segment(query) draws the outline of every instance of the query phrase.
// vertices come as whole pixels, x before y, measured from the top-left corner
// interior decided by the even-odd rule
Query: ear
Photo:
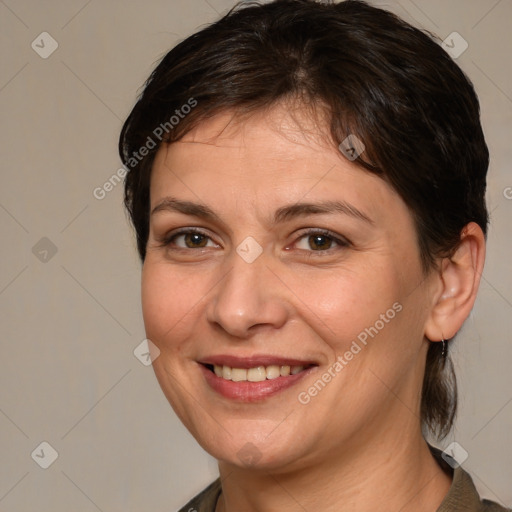
[[[478,224],[471,222],[465,226],[461,233],[461,238],[459,246],[453,255],[442,260],[436,277],[437,285],[432,300],[431,310],[425,326],[425,336],[432,341],[451,339],[458,331],[470,313],[475,301],[485,260],[485,238],[482,230]]]

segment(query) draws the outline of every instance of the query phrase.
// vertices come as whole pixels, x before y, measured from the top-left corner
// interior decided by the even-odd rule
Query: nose
[[[207,317],[209,322],[215,324],[232,337],[240,339],[247,339],[259,331],[277,329],[284,325],[289,315],[289,306],[283,284],[268,266],[264,255],[259,256],[254,262],[248,263],[235,252],[230,259],[230,269],[213,291],[207,309]]]

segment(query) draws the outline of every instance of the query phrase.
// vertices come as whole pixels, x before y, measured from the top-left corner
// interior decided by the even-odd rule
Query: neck
[[[249,512],[265,512],[271,510],[283,512],[302,510],[321,510],[327,512],[345,510],[361,512],[372,512],[376,510],[399,510],[403,512],[436,512],[451,484],[451,478],[437,464],[421,434],[412,437],[393,436],[392,441],[374,438],[364,440],[364,444],[333,455],[318,463],[286,472],[248,470],[221,463],[219,467],[223,490],[216,512],[235,512],[241,510]]]

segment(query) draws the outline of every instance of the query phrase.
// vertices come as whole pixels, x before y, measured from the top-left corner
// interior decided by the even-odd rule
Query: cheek
[[[292,288],[298,300],[297,307],[307,322],[336,353],[347,350],[351,343],[360,336],[364,339],[365,329],[371,328],[377,322],[381,330],[395,319],[397,306],[393,307],[401,298],[401,284],[396,275],[388,270],[385,274],[382,269],[375,267],[374,269],[352,270],[339,270],[325,275],[315,272],[291,276]],[[383,321],[391,319],[382,326]],[[381,319],[382,314],[385,318]]]
[[[147,259],[143,267],[141,292],[143,317],[147,337],[162,350],[180,349],[174,342],[186,338],[192,322],[186,320],[192,317],[196,309],[201,307],[201,300],[206,294],[206,289],[202,291],[200,277],[198,273],[190,275],[175,271],[168,265],[155,262]]]

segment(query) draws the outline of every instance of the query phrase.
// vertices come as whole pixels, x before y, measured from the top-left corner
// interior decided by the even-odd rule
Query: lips
[[[254,382],[260,382],[267,379],[270,380],[280,377],[285,377],[297,374],[306,369],[306,367],[302,365],[296,365],[292,366],[286,365],[276,365],[260,366],[244,369],[246,368],[238,368],[225,365],[214,365],[213,370],[216,376],[235,382],[245,381]]]
[[[201,370],[207,382],[213,390],[227,398],[245,402],[252,402],[265,399],[292,386],[314,370],[318,365],[312,361],[283,358],[272,356],[254,356],[247,358],[242,358],[227,355],[211,357],[200,361]]]

